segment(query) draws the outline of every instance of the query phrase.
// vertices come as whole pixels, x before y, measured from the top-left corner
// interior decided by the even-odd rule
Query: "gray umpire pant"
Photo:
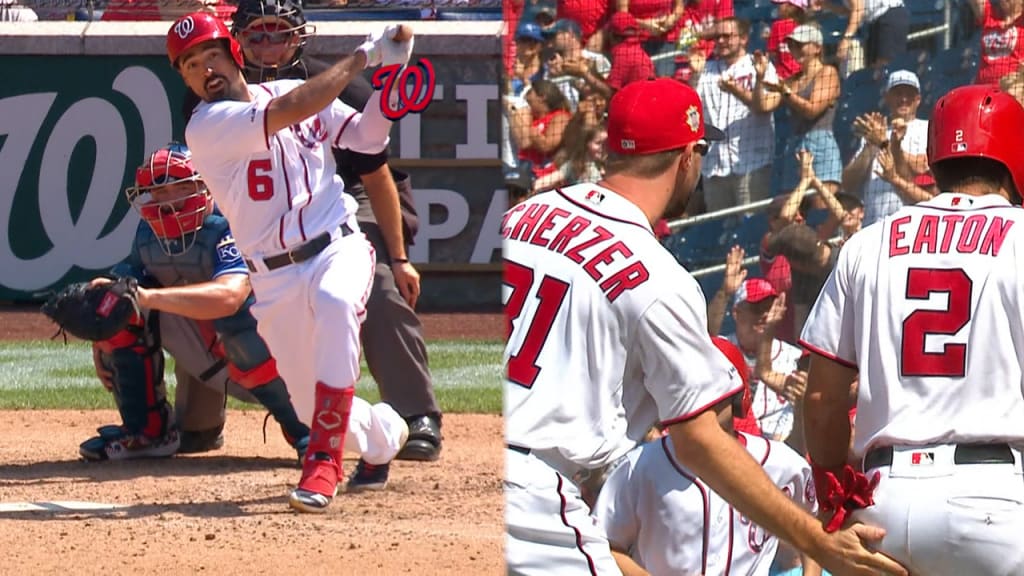
[[[357,217],[361,229],[375,249],[377,259],[372,290],[367,305],[366,319],[361,328],[361,338],[365,357],[369,371],[378,385],[382,401],[388,402],[403,418],[441,412],[435,399],[421,323],[416,313],[402,297],[396,285],[386,244],[370,207],[369,199],[364,192],[356,197],[359,202]]]

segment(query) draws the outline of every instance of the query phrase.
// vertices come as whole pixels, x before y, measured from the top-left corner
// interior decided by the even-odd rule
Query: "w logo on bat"
[[[421,113],[427,108],[433,99],[436,82],[434,70],[428,59],[421,59],[415,65],[407,66],[396,64],[382,67],[375,72],[372,78],[372,84],[375,89],[382,90],[380,102],[382,114],[390,120],[397,121],[410,113]]]

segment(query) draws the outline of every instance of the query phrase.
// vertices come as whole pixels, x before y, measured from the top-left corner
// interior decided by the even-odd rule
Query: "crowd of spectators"
[[[950,86],[921,80],[931,55],[907,62],[912,17],[903,0],[772,0],[771,16],[752,0],[673,0],[510,0],[506,11],[508,36],[503,103],[503,160],[512,201],[559,186],[600,180],[603,169],[603,120],[607,102],[625,83],[663,75],[691,84],[700,94],[708,121],[725,132],[725,141],[713,143],[703,163],[702,180],[687,209],[687,217],[722,211],[762,216],[742,221],[762,229],[741,234],[747,239],[762,235],[760,245],[746,245],[747,253],[759,252],[761,275],[789,299],[779,330],[782,341],[795,342],[806,308],[810,306],[844,238],[863,225],[869,225],[907,205],[928,199],[936,193],[925,155],[928,110],[925,105]],[[996,84],[1024,101],[1024,0],[970,0],[961,12],[974,30],[969,37],[977,56],[975,82]],[[875,108],[840,118],[840,105],[851,93],[867,90]],[[858,141],[844,141],[845,158],[836,135],[842,127]],[[687,233],[686,221],[674,225],[678,235]],[[761,16],[753,22],[736,14]],[[865,73],[877,82],[862,84]]]
[[[906,205],[928,199],[938,192],[927,165],[927,106],[951,85],[921,77],[934,53],[908,60],[912,18],[903,0],[774,0],[770,21],[763,18],[767,11],[747,10],[730,0],[557,0],[513,0],[515,18],[508,22],[510,56],[503,96],[508,126],[504,157],[511,202],[559,186],[600,180],[603,166],[602,121],[607,102],[625,83],[662,75],[690,84],[699,92],[708,122],[724,131],[726,138],[711,145],[702,167],[702,180],[687,209],[687,217],[720,212],[723,220],[761,227],[738,235],[761,241],[725,250],[724,271],[707,284],[709,333],[726,337],[741,349],[752,373],[754,415],[763,434],[803,449],[798,420],[805,383],[806,357],[796,345],[804,321],[848,237]],[[964,61],[965,70],[976,83],[995,84],[1024,102],[1024,0],[972,0],[963,8],[976,61]],[[873,90],[866,98],[875,108],[840,117],[840,106],[856,91]],[[686,219],[673,225],[676,237],[701,229]],[[857,141],[842,151],[836,133],[850,130]],[[739,16],[750,14],[763,16],[754,22]]]

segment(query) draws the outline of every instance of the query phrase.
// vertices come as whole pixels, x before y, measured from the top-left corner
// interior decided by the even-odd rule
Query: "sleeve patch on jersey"
[[[240,259],[240,254],[236,245],[232,242],[228,244],[221,243],[223,244],[217,246],[218,255],[221,260],[225,262]]]

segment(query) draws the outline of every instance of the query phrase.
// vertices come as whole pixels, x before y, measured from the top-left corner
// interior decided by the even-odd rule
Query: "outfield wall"
[[[179,76],[168,65],[164,49],[168,22],[44,22],[27,24],[0,22],[0,57],[5,75],[0,87],[0,301],[35,300],[69,282],[87,279],[125,257],[138,220],[122,196],[146,152],[173,140],[183,140],[184,126],[180,111],[184,88]],[[428,58],[434,67],[437,84],[431,105],[421,114],[409,114],[392,130],[392,164],[412,174],[421,227],[409,255],[424,275],[420,310],[478,310],[499,308],[500,252],[498,221],[506,203],[498,152],[500,137],[498,88],[501,22],[412,21],[416,36],[415,58]],[[372,27],[383,24],[371,22],[320,22],[306,53],[328,58],[350,52]]]

